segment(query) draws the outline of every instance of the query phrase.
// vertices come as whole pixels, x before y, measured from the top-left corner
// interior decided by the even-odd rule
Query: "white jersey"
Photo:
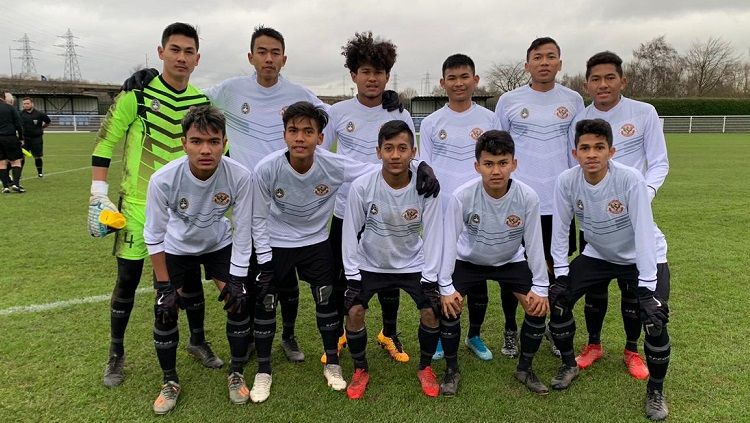
[[[575,214],[584,232],[587,243],[582,254],[591,257],[622,265],[636,264],[639,275],[639,286],[644,286],[653,291],[656,287],[656,248],[654,236],[654,224],[646,182],[637,169],[610,160],[607,175],[598,183],[592,186],[584,178],[583,170],[578,165],[562,173],[557,181],[553,222],[553,233],[551,251],[553,257],[556,276],[568,275],[568,224]]]
[[[378,170],[361,177],[352,183],[342,230],[342,256],[346,279],[361,280],[360,270],[381,273],[403,273],[422,272],[422,282],[437,283],[442,252],[441,245],[443,236],[442,225],[442,210],[438,198],[425,198],[416,192],[416,175],[412,172],[410,181],[404,188],[394,189],[383,180],[382,171]],[[424,240],[419,234],[423,228]]]
[[[273,152],[286,147],[283,136],[284,131],[282,116],[287,106],[299,101],[307,101],[318,107],[328,110],[327,106],[307,88],[287,80],[280,75],[277,83],[268,89],[257,83],[257,73],[250,76],[241,76],[228,79],[204,91],[211,103],[225,113],[230,152],[230,156],[249,169],[253,169],[264,157]]]
[[[331,217],[335,195],[344,182],[350,182],[362,175],[380,167],[376,165],[367,165],[350,158],[332,153],[318,146],[315,152],[313,165],[306,173],[301,174],[294,170],[287,157],[287,149],[277,151],[269,155],[259,163],[255,170],[260,193],[268,212],[268,227],[271,247],[293,248],[316,244],[328,239],[328,223]]]
[[[190,170],[187,155],[167,164],[152,175],[148,185],[144,232],[144,240],[151,255],[163,252],[175,255],[200,255],[213,252],[232,244],[230,274],[246,277],[254,241],[259,263],[264,263],[272,259],[266,226],[266,218],[260,205],[261,201],[255,186],[253,173],[237,162],[227,157],[222,158],[214,174],[205,181],[196,178]],[[234,230],[232,224],[225,215],[231,207]]]
[[[330,117],[329,122],[324,131],[323,147],[330,150],[337,139],[337,153],[354,159],[364,163],[381,163],[376,154],[376,148],[378,144],[378,133],[383,124],[392,120],[401,120],[407,123],[412,132],[415,132],[413,121],[407,109],[402,112],[396,110],[389,112],[380,105],[373,107],[367,107],[360,103],[357,97],[334,104],[329,111]],[[343,218],[346,207],[346,200],[349,189],[349,183],[345,183],[341,188],[337,196],[334,211],[336,217]]]
[[[432,167],[441,185],[441,190],[446,193],[451,193],[457,188],[466,182],[476,177],[477,173],[474,166],[476,141],[481,134],[489,130],[497,128],[495,115],[489,110],[472,102],[471,108],[463,112],[455,112],[447,105],[427,116],[421,123],[419,148],[420,158],[428,162]],[[452,196],[447,195],[443,197],[442,205],[444,210]]]
[[[555,180],[560,173],[574,165],[571,153],[572,147],[568,138],[568,131],[573,117],[584,108],[582,97],[578,93],[559,84],[555,84],[554,88],[546,92],[536,91],[527,84],[504,94],[499,99],[495,111],[500,127],[511,134],[515,143],[515,157],[518,161],[518,166],[513,175],[514,179],[527,183],[540,197],[540,214],[551,215]]]
[[[502,197],[498,199],[492,197],[485,191],[481,177],[463,184],[451,195],[445,216],[442,266],[440,273],[440,289],[442,295],[449,295],[455,292],[452,282],[456,259],[478,265],[497,267],[512,263],[525,261],[528,255],[528,264],[533,276],[531,290],[537,295],[547,297],[549,283],[543,248],[538,196],[528,185],[516,180],[511,180],[508,192]]]

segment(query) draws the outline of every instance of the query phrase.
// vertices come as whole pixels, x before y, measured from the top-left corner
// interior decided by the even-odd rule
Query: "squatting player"
[[[135,293],[141,277],[144,260],[149,255],[143,238],[144,213],[148,180],[154,171],[169,162],[184,155],[180,139],[182,135],[180,122],[191,106],[208,104],[208,99],[189,83],[189,78],[199,61],[199,41],[196,29],[191,25],[177,22],[165,28],[157,52],[163,63],[162,75],[154,79],[142,90],[121,93],[109,111],[97,136],[97,143],[92,158],[92,182],[89,214],[98,214],[100,209],[120,210],[126,219],[126,226],[116,234],[114,251],[117,261],[117,279],[111,299],[111,340],[108,363],[105,369],[103,381],[106,386],[113,387],[123,382],[124,348],[124,336],[135,298]],[[224,363],[215,356],[206,342],[203,330],[204,308],[203,289],[199,286],[196,291],[182,290],[191,334],[188,351],[209,367],[220,367]],[[120,200],[117,208],[108,197],[108,172],[115,145],[125,137],[123,176],[119,192]],[[92,231],[91,235],[102,236]]]

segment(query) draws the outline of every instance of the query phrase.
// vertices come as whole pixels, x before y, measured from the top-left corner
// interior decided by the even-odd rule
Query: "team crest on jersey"
[[[411,208],[407,210],[402,214],[402,217],[408,221],[411,221],[416,219],[419,217],[419,213],[417,209]]]
[[[520,113],[521,118],[525,119],[529,117],[529,112],[527,108],[523,108]]]
[[[179,208],[182,210],[184,210],[188,208],[189,204],[187,199],[185,198],[181,198],[179,201]]]
[[[480,222],[480,216],[477,214],[473,214],[471,217],[471,222],[475,224],[479,224]]]
[[[246,102],[242,104],[241,108],[241,112],[244,114],[248,114],[250,111],[250,107],[248,103]]]
[[[150,106],[152,110],[156,112],[160,110],[160,104],[158,100],[157,99],[153,99]]]
[[[281,188],[279,188],[275,190],[274,194],[276,198],[280,199],[284,197],[285,193],[283,189]]]
[[[318,196],[324,196],[330,192],[330,188],[326,185],[324,184],[320,184],[315,187],[314,193]]]
[[[379,211],[375,203],[371,204],[369,212],[372,215],[377,215]]]
[[[615,200],[610,201],[608,205],[608,211],[613,214],[620,214],[625,210],[623,205],[619,200],[615,199]]]
[[[584,205],[581,199],[578,199],[576,203],[576,205],[577,209],[582,211],[584,209]]]
[[[562,119],[567,119],[570,115],[570,114],[567,108],[563,106],[561,106],[556,109],[555,115],[559,118]]]
[[[623,125],[620,130],[620,134],[626,137],[630,137],[634,135],[636,131],[636,130],[635,126],[629,123]]]
[[[447,132],[443,129],[441,129],[438,134],[438,138],[441,140],[445,140],[447,137]]]
[[[229,203],[230,199],[229,195],[223,192],[220,192],[215,195],[213,199],[214,203],[215,203],[220,206],[225,206]]]
[[[476,140],[482,135],[483,131],[481,128],[475,128],[471,130],[470,135],[472,139]]]
[[[521,225],[523,223],[522,222],[521,218],[516,215],[510,215],[506,218],[505,222],[508,227],[515,228]]]
[[[355,126],[353,122],[351,121],[349,121],[346,126],[346,131],[348,132],[352,132],[355,130]]]

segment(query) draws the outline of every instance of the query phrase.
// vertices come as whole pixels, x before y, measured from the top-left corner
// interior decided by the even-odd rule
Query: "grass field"
[[[94,134],[50,134],[46,136],[45,179],[26,178],[27,193],[0,196],[0,293],[0,422],[31,421],[154,421],[151,405],[160,388],[161,376],[152,343],[152,297],[149,277],[143,279],[126,337],[126,381],[117,389],[106,389],[100,381],[107,356],[109,329],[108,299],[115,277],[114,259],[110,256],[112,239],[93,239],[87,234],[85,221],[90,175],[89,166]],[[354,402],[326,387],[318,360],[321,349],[309,290],[303,289],[297,336],[308,358],[304,364],[287,363],[277,343],[274,348],[274,380],[271,397],[266,403],[232,407],[227,400],[225,372],[204,369],[180,348],[177,363],[183,391],[176,409],[163,419],[171,421],[398,421],[634,422],[643,420],[644,383],[628,377],[620,356],[624,340],[615,283],[602,339],[607,355],[591,369],[584,372],[569,390],[535,398],[511,377],[516,362],[500,357],[502,315],[497,286],[491,285],[490,311],[482,334],[497,356],[492,362],[481,362],[463,348],[459,351],[463,377],[458,397],[429,399],[421,395],[415,375],[418,354],[416,312],[406,296],[402,302],[399,326],[405,346],[414,359],[408,365],[390,362],[373,341],[380,326],[377,305],[372,308],[368,349],[372,377],[365,400]],[[750,278],[747,270],[750,265],[750,135],[670,135],[668,139],[671,167],[669,178],[654,202],[656,220],[668,238],[672,277],[671,314],[672,356],[666,388],[671,421],[692,422],[750,421],[750,323]],[[221,358],[229,357],[221,305],[215,301],[215,287],[207,285],[207,334]],[[538,375],[548,383],[558,365],[545,340],[534,364]],[[581,307],[579,303],[576,349],[586,341]],[[350,355],[345,351],[341,358],[347,380],[352,372]],[[181,318],[182,344],[187,341],[185,318]],[[252,361],[245,372],[251,383],[255,369]],[[114,162],[111,175],[119,175],[121,162]],[[435,368],[442,375],[442,363]]]

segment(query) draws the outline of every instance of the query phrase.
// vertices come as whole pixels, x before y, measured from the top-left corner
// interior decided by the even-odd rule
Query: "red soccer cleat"
[[[603,355],[603,350],[600,344],[586,344],[583,349],[580,355],[576,356],[576,360],[577,364],[580,369],[585,369],[589,367],[596,361],[600,359]]]
[[[429,366],[418,372],[418,378],[421,385],[422,391],[426,396],[431,397],[435,397],[439,396],[440,392],[440,385],[434,372],[430,366]]]
[[[637,352],[630,351],[625,348],[623,358],[629,373],[633,377],[640,380],[646,380],[649,376],[649,371],[643,360]]]
[[[347,389],[347,395],[349,399],[360,399],[364,396],[369,380],[369,375],[367,371],[363,369],[356,369],[351,381]]]

